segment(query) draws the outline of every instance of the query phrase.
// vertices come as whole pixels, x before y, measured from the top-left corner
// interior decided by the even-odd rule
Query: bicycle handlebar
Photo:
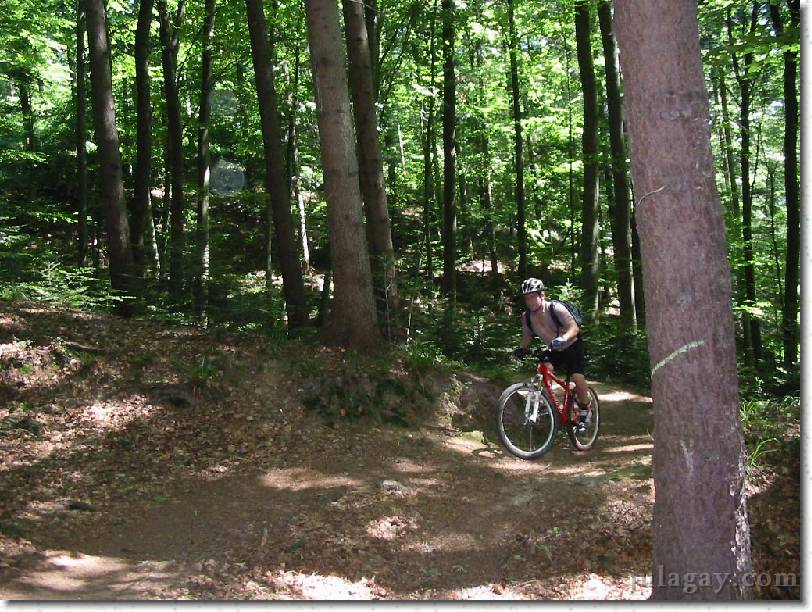
[[[542,360],[548,359],[553,352],[552,348],[549,346],[544,346],[546,347],[532,349],[526,351],[522,358],[526,357],[531,356],[541,361]]]
[[[544,346],[546,347],[534,349],[531,353],[533,356],[539,360],[543,360],[549,357],[553,353],[553,349],[549,346]]]

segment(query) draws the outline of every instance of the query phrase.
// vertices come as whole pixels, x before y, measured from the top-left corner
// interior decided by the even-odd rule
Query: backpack
[[[551,305],[550,312],[553,320],[559,330],[563,327],[561,322],[552,305],[557,303],[564,306],[572,316],[579,328],[578,337],[580,337],[583,320],[582,316],[577,306],[571,302],[560,300],[550,300]],[[529,314],[530,316],[530,312],[527,308],[523,314],[525,322],[535,338],[536,335],[530,323]]]

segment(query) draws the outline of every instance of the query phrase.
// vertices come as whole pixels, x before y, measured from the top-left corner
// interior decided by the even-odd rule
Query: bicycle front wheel
[[[600,408],[597,395],[593,388],[589,386],[589,393],[591,397],[590,414],[587,420],[587,425],[585,429],[579,431],[577,426],[571,424],[568,428],[568,435],[573,446],[578,450],[590,450],[593,446],[598,436],[600,427]]]
[[[497,414],[497,428],[503,444],[513,454],[525,460],[539,457],[548,451],[552,446],[557,429],[557,414],[543,391],[536,387],[525,383],[520,383],[507,388],[499,399]]]

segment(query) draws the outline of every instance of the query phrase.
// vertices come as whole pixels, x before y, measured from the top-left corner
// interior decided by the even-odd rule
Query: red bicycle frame
[[[552,403],[554,408],[558,412],[561,425],[565,425],[571,421],[571,416],[566,414],[565,407],[574,405],[571,400],[573,392],[568,381],[559,378],[552,373],[551,365],[546,360],[539,360],[537,367],[537,371],[543,385],[547,392],[548,397]],[[563,404],[559,404],[553,391],[552,386],[553,381],[559,385],[564,391]]]

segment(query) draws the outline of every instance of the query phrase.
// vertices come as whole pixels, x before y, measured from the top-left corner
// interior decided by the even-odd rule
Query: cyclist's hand
[[[558,337],[554,339],[553,339],[551,343],[551,348],[555,351],[560,350],[565,346],[566,342],[563,337]]]
[[[511,356],[516,359],[520,359],[527,355],[527,349],[520,347],[518,347],[512,351]]]

